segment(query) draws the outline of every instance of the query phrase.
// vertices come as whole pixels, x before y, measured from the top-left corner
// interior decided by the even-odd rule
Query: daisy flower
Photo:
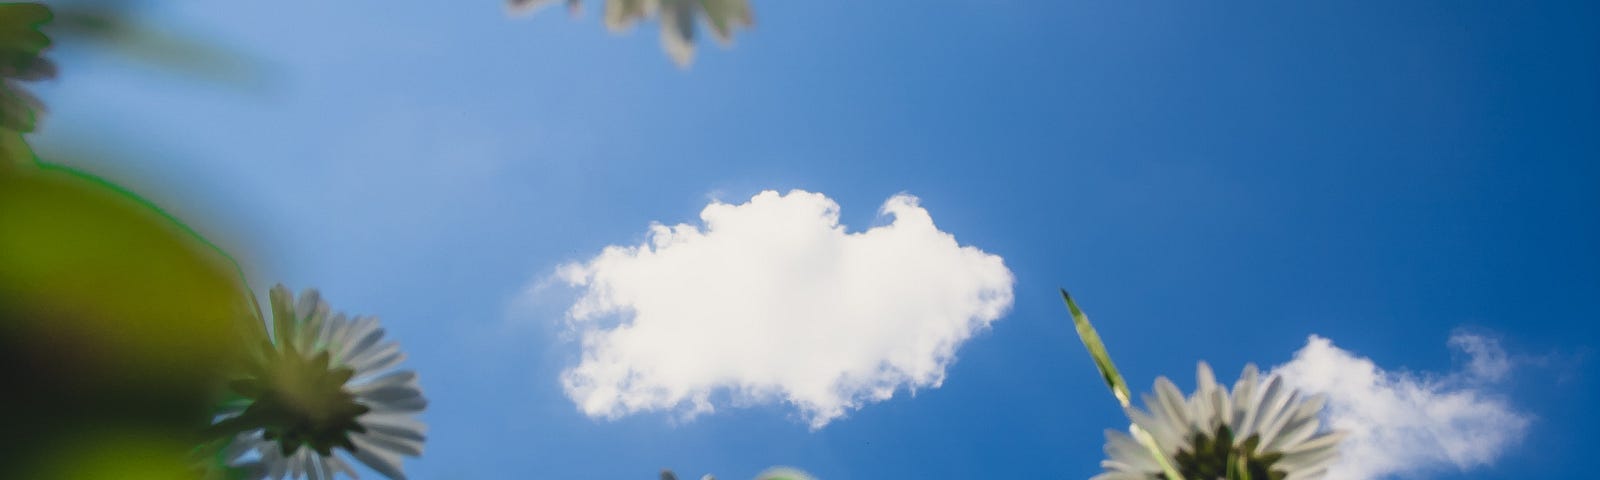
[[[1106,471],[1091,480],[1322,480],[1328,467],[1337,459],[1337,447],[1344,434],[1322,430],[1319,416],[1325,404],[1325,396],[1303,397],[1274,374],[1263,382],[1255,365],[1248,365],[1231,391],[1216,383],[1212,370],[1203,361],[1198,365],[1196,393],[1186,398],[1170,380],[1161,376],[1155,383],[1156,395],[1144,395],[1145,410],[1131,407],[1131,394],[1091,322],[1064,289],[1060,293],[1071,314],[1077,332],[1106,383],[1132,422],[1127,433],[1107,430],[1106,459],[1100,464]]]
[[[386,341],[375,317],[350,317],[334,312],[315,290],[306,290],[296,298],[281,284],[271,290],[273,340],[264,344],[245,377],[231,382],[229,387],[242,398],[213,425],[213,430],[234,436],[221,455],[225,462],[250,478],[332,479],[339,471],[355,479],[356,473],[335,450],[394,480],[405,479],[400,460],[405,456],[420,456],[426,428],[415,416],[427,406],[413,370],[392,370],[405,358],[395,342]]]
[[[1198,388],[1187,399],[1167,377],[1157,378],[1154,395],[1144,394],[1145,409],[1126,408],[1129,418],[1159,445],[1167,463],[1175,468],[1183,478],[1194,480],[1237,479],[1298,480],[1321,479],[1337,456],[1337,445],[1343,434],[1320,429],[1319,415],[1326,402],[1322,394],[1305,398],[1274,375],[1261,382],[1257,367],[1248,364],[1231,391],[1216,381],[1211,368],[1202,361],[1197,368]],[[1109,458],[1101,463],[1107,471],[1093,478],[1097,480],[1166,479],[1161,462],[1131,435],[1108,429],[1105,451]]]

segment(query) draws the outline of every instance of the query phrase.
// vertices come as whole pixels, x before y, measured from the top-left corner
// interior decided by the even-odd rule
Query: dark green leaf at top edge
[[[0,129],[26,133],[35,131],[38,114],[44,109],[41,101],[22,87],[21,82],[35,81],[54,77],[56,73],[55,65],[42,56],[51,43],[50,38],[39,29],[54,17],[49,7],[35,3],[0,3]]]

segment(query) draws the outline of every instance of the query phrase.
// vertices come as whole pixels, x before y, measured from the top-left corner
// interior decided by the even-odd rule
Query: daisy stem
[[[1105,346],[1084,312],[1080,309],[1067,291],[1061,288],[1060,293],[1071,315],[1078,335],[1113,394],[1125,410],[1131,407],[1131,393],[1123,378],[1115,366]],[[1147,449],[1160,465],[1167,480],[1184,480],[1183,476],[1173,467],[1161,447],[1151,435],[1136,424],[1130,424],[1130,429],[1134,437]]]
[[[1240,465],[1238,452],[1234,449],[1230,449],[1227,459],[1226,476],[1225,478],[1229,480],[1234,480],[1239,478]]]

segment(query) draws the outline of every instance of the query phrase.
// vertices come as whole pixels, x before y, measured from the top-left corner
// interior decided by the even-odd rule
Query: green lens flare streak
[[[1131,392],[1115,366],[1097,332],[1090,322],[1086,314],[1080,309],[1067,291],[1060,289],[1061,295],[1072,317],[1077,333],[1109,388],[1125,410],[1131,407]],[[1131,433],[1150,453],[1160,465],[1165,474],[1165,479],[1176,480],[1184,480],[1183,476],[1173,467],[1154,438],[1136,424],[1130,424]]]

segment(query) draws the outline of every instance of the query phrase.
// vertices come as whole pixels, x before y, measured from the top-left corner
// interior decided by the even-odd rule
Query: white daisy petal
[[[1292,453],[1287,453],[1280,461],[1283,467],[1292,471],[1309,470],[1323,470],[1332,465],[1338,458],[1336,445],[1328,444],[1321,447],[1302,450]]]
[[[1210,410],[1212,417],[1206,428],[1211,429],[1215,429],[1225,425],[1232,429],[1232,414],[1230,401],[1226,389],[1218,387],[1211,390],[1209,396]]]
[[[1275,378],[1269,378],[1260,393],[1256,394],[1250,403],[1242,421],[1237,435],[1243,439],[1258,434],[1258,425],[1264,422],[1263,415],[1272,413],[1267,411],[1267,406],[1277,403],[1283,388],[1282,382]]]
[[[1105,434],[1107,441],[1104,452],[1112,459],[1101,463],[1104,467],[1108,462],[1123,466],[1118,470],[1147,471],[1159,469],[1159,464],[1149,454],[1145,447],[1131,436],[1123,432],[1114,430],[1107,430]]]
[[[320,294],[317,290],[308,289],[301,292],[296,301],[294,310],[296,323],[304,324],[305,320],[311,317],[320,301]]]
[[[352,436],[351,439],[357,448],[350,454],[356,459],[376,471],[394,480],[404,480],[405,477],[400,467],[400,454],[389,451],[367,442],[360,436]]]
[[[246,454],[254,450],[260,438],[260,432],[248,432],[242,434],[236,435],[223,450],[221,456],[226,462],[231,463],[238,461]]]
[[[346,357],[347,343],[352,333],[352,323],[347,317],[340,315],[331,322],[330,332],[327,339],[327,347],[333,358],[341,361]]]
[[[1181,426],[1186,426],[1191,424],[1188,413],[1188,409],[1182,393],[1167,377],[1159,377],[1155,384],[1159,406],[1162,410],[1161,416],[1169,421],[1168,425]],[[1173,429],[1181,432],[1187,430],[1187,427]]]
[[[357,317],[348,319],[345,323],[341,338],[331,346],[330,351],[336,358],[346,359],[355,354],[355,349],[360,340],[367,336],[375,326],[371,323],[367,317]]]
[[[364,377],[393,368],[401,363],[407,358],[405,354],[398,350],[396,350],[391,353],[381,356],[375,356],[366,360],[361,363],[349,366],[356,372],[356,377]]]
[[[363,399],[365,404],[369,405],[374,412],[417,412],[426,408],[427,402],[418,391],[399,388],[379,390],[383,395]]]
[[[1286,476],[1284,480],[1295,480],[1318,479],[1323,478],[1326,474],[1326,469],[1321,469],[1319,470],[1307,470],[1297,471]]]
[[[365,392],[377,389],[395,387],[405,387],[416,388],[416,382],[417,376],[415,372],[408,370],[400,370],[386,373],[372,378],[357,385],[352,386],[351,391],[358,395],[364,394]]]
[[[1211,368],[1206,362],[1202,361],[1197,364],[1197,392],[1208,392],[1217,386],[1215,379],[1214,373]]]
[[[307,318],[305,324],[301,330],[299,338],[301,346],[308,349],[313,349],[318,347],[317,342],[319,333],[326,321],[328,315],[329,305],[325,302],[319,300],[311,317]]]
[[[356,434],[351,437],[359,436],[366,443],[393,452],[408,456],[420,456],[422,453],[422,441],[415,440],[373,432],[363,434]]]
[[[1343,432],[1330,432],[1315,437],[1301,444],[1286,449],[1282,451],[1286,456],[1298,454],[1302,453],[1315,452],[1325,449],[1334,449],[1338,443],[1342,440],[1346,433]]]
[[[305,449],[300,449],[288,457],[286,462],[288,466],[288,476],[291,478],[302,478],[306,476],[305,469],[306,464],[305,459]]]
[[[1291,391],[1288,395],[1281,396],[1283,399],[1275,404],[1264,418],[1264,422],[1258,434],[1260,439],[1257,448],[1258,453],[1262,452],[1266,445],[1271,444],[1292,418],[1293,412],[1297,410],[1299,397],[1298,392]]]
[[[401,413],[384,413],[372,412],[359,418],[360,423],[367,428],[380,428],[392,432],[409,432],[403,435],[423,436],[426,432],[426,425],[412,415]]]
[[[1237,433],[1243,431],[1244,415],[1251,409],[1251,403],[1254,399],[1255,391],[1257,384],[1258,371],[1254,364],[1247,364],[1243,373],[1236,383],[1231,395],[1233,401],[1231,418],[1229,423]]]
[[[1315,434],[1320,425],[1320,421],[1314,416],[1296,418],[1293,422],[1284,426],[1279,434],[1270,440],[1263,439],[1264,450],[1269,451],[1283,451],[1286,447],[1296,445],[1308,439]]]
[[[344,313],[338,313],[319,323],[313,344],[318,348],[326,349],[331,342],[331,338],[335,328],[337,328],[338,324],[343,321]]]
[[[270,446],[263,446],[260,451],[261,461],[267,468],[267,473],[266,478],[277,479],[283,478],[286,473],[288,467],[284,458],[278,453],[276,449]]]
[[[328,456],[323,459],[327,467],[331,479],[336,474],[342,472],[350,478],[355,479],[359,477],[355,470],[337,456]]]
[[[1183,442],[1180,431],[1169,426],[1166,421],[1158,416],[1133,408],[1129,408],[1125,411],[1134,424],[1145,430],[1165,452],[1170,455],[1175,454],[1179,447]]]
[[[378,424],[364,424],[371,435],[398,439],[416,443],[420,445],[426,439],[426,435],[417,430]]]
[[[1120,472],[1107,472],[1096,475],[1089,480],[1147,480],[1150,478],[1148,474],[1142,473]]]
[[[1295,412],[1297,417],[1316,417],[1323,409],[1326,405],[1327,399],[1327,394],[1318,394],[1308,397],[1299,407],[1299,411]]]
[[[363,335],[356,340],[346,352],[345,358],[354,358],[364,353],[369,349],[377,345],[385,333],[383,329],[379,328],[371,328],[363,331]]]
[[[350,368],[356,372],[358,376],[375,372],[370,366],[379,360],[384,360],[390,356],[396,355],[400,353],[399,345],[392,342],[385,342],[353,356],[342,362],[346,367]]]

